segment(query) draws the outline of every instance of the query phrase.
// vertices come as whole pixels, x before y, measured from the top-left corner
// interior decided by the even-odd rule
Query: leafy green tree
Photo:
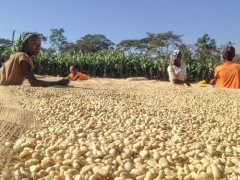
[[[12,41],[7,39],[1,38],[0,39],[0,63],[3,63],[9,56],[11,52]]]
[[[142,55],[145,57],[153,57],[155,56],[160,57],[160,56],[164,57],[168,56],[170,52],[178,46],[180,45],[181,41],[181,36],[175,34],[171,31],[164,33],[155,33],[157,34],[151,33],[147,33],[147,37],[144,38],[139,40],[124,40],[120,42],[117,46],[117,50],[124,51],[122,52],[127,52],[128,54],[132,54],[136,53],[137,54]]]
[[[39,37],[41,41],[42,42],[46,43],[47,41],[47,37],[42,34],[43,33],[34,32],[35,35],[36,33]]]
[[[233,60],[238,63],[240,63],[240,55],[236,55]]]
[[[89,52],[95,52],[103,50],[109,50],[113,49],[114,44],[111,40],[107,39],[104,35],[100,34],[96,34],[92,35],[91,34],[87,34],[79,40],[78,39],[75,46],[73,46],[76,50],[76,48],[86,53]]]
[[[50,38],[50,42],[52,49],[54,49],[56,51],[61,51],[62,48],[63,50],[65,46],[66,47],[68,44],[67,40],[65,36],[62,34],[66,31],[62,28],[58,29],[50,29],[51,33],[50,37],[48,38]]]
[[[124,52],[128,54],[132,54],[135,48],[135,41],[138,41],[136,40],[122,40],[121,42],[116,45],[116,50],[119,51]]]
[[[211,38],[208,34],[204,34],[202,37],[198,38],[198,39],[195,45],[196,47],[196,59],[203,60],[207,59],[208,58],[215,58],[219,57],[219,50],[217,49],[216,40]]]
[[[193,55],[193,53],[192,46],[190,45],[182,44],[178,46],[178,48],[181,52],[182,54],[182,58],[185,63],[187,63],[187,64],[192,62],[193,58],[192,59]]]
[[[221,44],[219,48],[220,54],[226,47],[230,46],[234,46],[236,44],[230,41],[222,45]]]
[[[128,54],[136,54],[134,53],[138,54],[143,55],[148,51],[148,42],[146,38],[138,40],[125,40],[121,41],[118,45],[117,43],[116,50],[121,51]]]
[[[12,43],[12,41],[7,39],[1,38],[0,39],[0,48],[2,49],[11,47]]]
[[[155,33],[157,34],[151,33],[147,33],[147,38],[149,45],[149,50],[147,53],[148,56],[159,56],[164,57],[168,56],[170,52],[176,48],[178,46],[179,46],[182,41],[181,39],[181,35],[174,34],[172,31],[168,31],[170,32],[162,33]]]

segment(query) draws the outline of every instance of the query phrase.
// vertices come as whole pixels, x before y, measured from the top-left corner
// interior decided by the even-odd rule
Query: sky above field
[[[87,34],[102,34],[112,41],[116,44],[122,40],[131,39],[137,39],[144,38],[147,32],[156,33],[160,33],[172,31],[176,34],[183,35],[182,39],[185,44],[194,44],[203,34],[208,33],[210,37],[215,39],[218,46],[225,44],[230,41],[234,43],[238,52],[240,52],[240,25],[239,21],[240,15],[240,0],[146,0],[41,0],[37,1],[31,0],[1,0],[0,23],[0,38],[11,39],[13,30],[16,30],[15,37],[25,31],[39,32],[46,36],[50,36],[50,29],[57,28],[64,28],[65,32],[64,34],[69,42],[74,42]],[[46,47],[49,46],[48,44],[42,45]]]

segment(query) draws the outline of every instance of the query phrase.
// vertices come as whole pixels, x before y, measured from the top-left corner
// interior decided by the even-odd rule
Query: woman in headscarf
[[[190,86],[190,83],[187,82],[187,75],[186,68],[185,64],[181,63],[182,55],[181,51],[179,50],[174,50],[170,56],[170,65],[168,67],[167,72],[168,70],[169,79],[172,84],[185,84],[189,86]]]
[[[56,81],[52,81],[50,82],[36,79],[32,71],[33,65],[33,63],[31,58],[34,54],[35,56],[40,53],[41,43],[39,36],[36,34],[28,32],[25,32],[21,34],[20,35],[13,45],[14,46],[12,48],[13,52],[10,57],[3,65],[0,70],[0,85],[21,85],[26,78],[27,78],[31,86],[42,86],[44,87],[56,85],[68,85],[69,81],[70,80],[64,79],[63,79]]]

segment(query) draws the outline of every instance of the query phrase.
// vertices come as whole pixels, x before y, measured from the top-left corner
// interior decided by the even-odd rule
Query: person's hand
[[[191,86],[191,84],[189,82],[185,81],[185,83],[187,86]]]
[[[64,80],[68,80],[70,78],[66,77],[63,77]]]
[[[70,81],[67,79],[64,78],[58,81],[57,82],[58,86],[59,85],[67,86],[68,85]]]
[[[215,85],[216,81],[217,80],[213,79],[209,81],[209,84],[214,85]]]

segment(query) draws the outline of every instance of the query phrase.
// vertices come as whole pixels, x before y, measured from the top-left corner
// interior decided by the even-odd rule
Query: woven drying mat
[[[6,142],[11,142],[9,143],[14,144],[18,138],[20,138],[23,133],[27,130],[31,128],[39,127],[41,125],[40,124],[36,122],[36,117],[35,112],[27,110],[22,107],[19,102],[21,101],[21,97],[13,94],[11,93],[9,88],[8,87],[0,86],[0,174],[2,174],[3,170],[8,167],[9,163],[10,163],[13,156],[13,152],[11,147],[9,147],[5,146]]]

